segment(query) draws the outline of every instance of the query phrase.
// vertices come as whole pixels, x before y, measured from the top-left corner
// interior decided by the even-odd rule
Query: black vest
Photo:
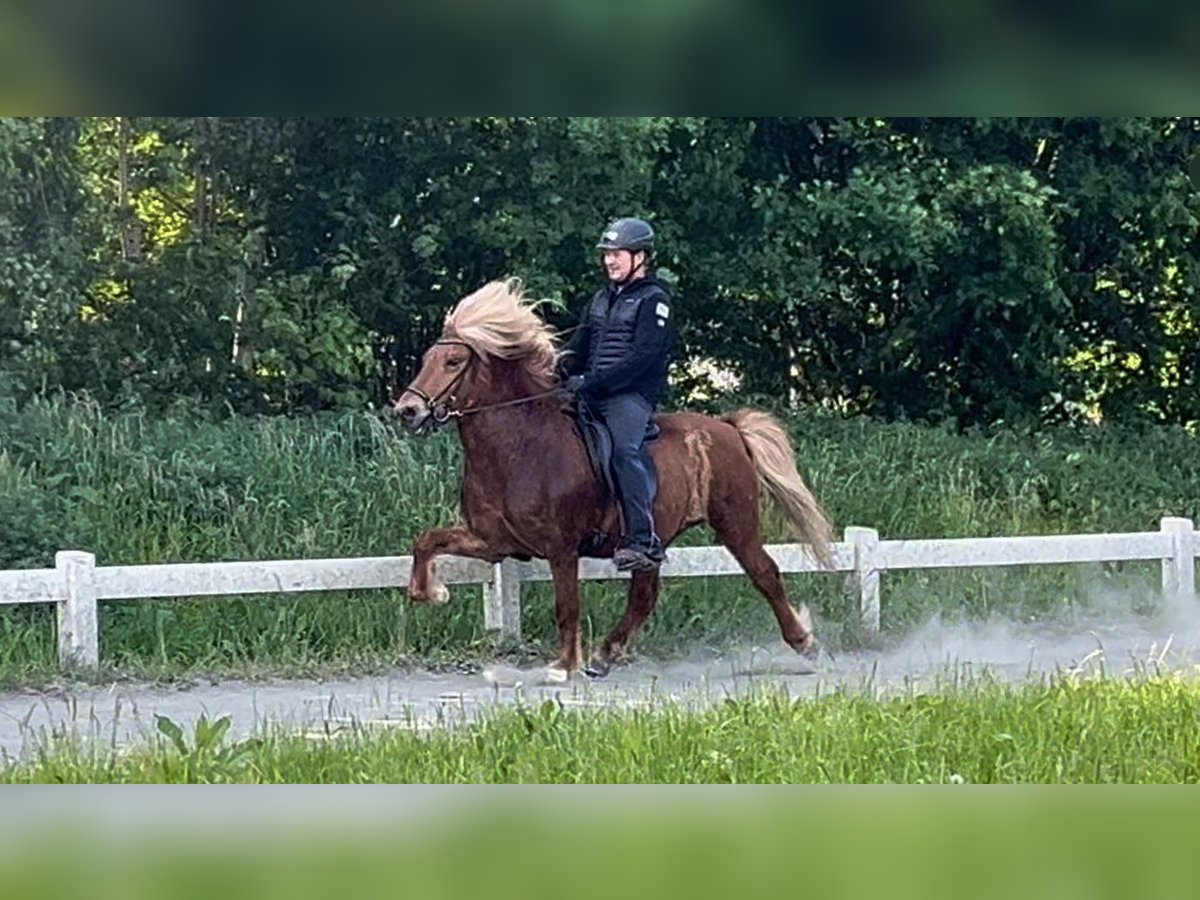
[[[648,277],[614,291],[610,285],[602,288],[594,295],[588,310],[588,322],[591,327],[591,340],[586,374],[601,372],[622,361],[632,350],[637,318],[644,303],[664,303],[670,305],[670,295],[661,283]],[[638,386],[640,392],[653,401],[665,386],[670,359],[665,357],[642,376],[645,383]]]

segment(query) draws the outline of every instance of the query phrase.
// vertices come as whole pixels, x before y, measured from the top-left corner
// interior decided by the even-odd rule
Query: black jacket
[[[656,278],[646,277],[617,288],[609,284],[597,291],[586,310],[581,324],[564,350],[564,369],[567,374],[584,374],[584,392],[596,397],[628,391],[638,392],[653,405],[659,403],[667,385],[667,374],[674,350],[675,332],[671,314],[671,296],[668,287]]]

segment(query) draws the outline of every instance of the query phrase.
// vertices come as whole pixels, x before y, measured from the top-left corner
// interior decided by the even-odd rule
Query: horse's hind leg
[[[806,606],[795,609],[788,600],[778,566],[764,548],[761,537],[758,509],[755,503],[731,509],[712,510],[711,524],[718,538],[731,552],[746,572],[753,584],[767,599],[778,622],[783,640],[799,653],[806,653],[812,650],[813,642],[811,616]]]
[[[602,677],[608,673],[612,664],[623,659],[629,641],[653,611],[659,594],[660,580],[658,571],[639,571],[632,574],[626,609],[621,619],[605,639],[599,652],[595,654],[584,672],[591,677]]]

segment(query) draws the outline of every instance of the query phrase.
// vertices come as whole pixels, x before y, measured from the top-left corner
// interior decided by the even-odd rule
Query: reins
[[[518,406],[565,392],[563,388],[558,387],[536,394],[512,400],[468,408],[464,410],[453,409],[447,404],[454,402],[455,398],[451,391],[456,387],[466,374],[470,364],[476,360],[476,351],[464,341],[448,339],[440,339],[435,344],[463,346],[471,353],[469,361],[455,377],[437,396],[432,398],[417,388],[406,386],[403,392],[411,392],[418,396],[428,407],[433,421],[438,425],[443,425],[451,419],[458,418],[507,407]],[[445,398],[449,403],[441,402]]]

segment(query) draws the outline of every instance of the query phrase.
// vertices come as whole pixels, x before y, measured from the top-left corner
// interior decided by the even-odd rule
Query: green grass
[[[163,898],[304,898],[410,896],[430,900],[538,900],[569,892],[582,900],[612,897],[614,890],[635,900],[685,895],[693,900],[788,896],[797,892],[835,899],[885,896],[891,900],[1148,897],[1163,900],[1193,898],[1200,865],[1192,843],[1192,799],[1182,792],[1040,787],[1032,790],[878,788],[866,791],[832,788],[701,789],[643,786],[621,789],[554,787],[534,790],[403,787],[312,789],[304,787],[269,790],[172,791],[169,802],[124,791],[118,803],[105,789],[71,792],[69,802],[47,803],[47,792],[6,791],[13,827],[0,848],[0,882],[13,898],[155,900]]]
[[[1015,688],[983,679],[962,680],[919,691],[911,686],[883,697],[860,689],[842,689],[814,699],[793,699],[775,691],[687,708],[669,703],[642,710],[579,711],[554,702],[499,709],[480,721],[425,733],[361,728],[325,739],[277,734],[231,743],[223,740],[224,721],[198,723],[190,737],[178,724],[162,721],[163,739],[151,745],[115,753],[81,744],[52,743],[33,761],[0,768],[0,782],[535,783],[1195,783],[1200,777],[1200,685],[1180,677],[1144,676],[1128,679],[1067,677]]]
[[[20,409],[0,406],[0,568],[51,567],[57,549],[94,551],[100,565],[245,559],[406,555],[419,531],[455,520],[460,449],[451,433],[417,441],[369,414],[213,421],[193,414],[153,419],[139,412],[107,414],[86,403],[39,401]],[[887,539],[1156,529],[1163,515],[1196,516],[1200,495],[1195,438],[1179,430],[1069,432],[964,436],[937,429],[806,414],[789,418],[800,465],[839,527],[873,526]],[[374,668],[405,662],[483,658],[495,650],[482,628],[480,590],[461,586],[449,608],[427,609],[409,607],[402,590],[106,603],[101,608],[101,655],[109,674],[168,676],[200,671],[236,672]],[[1089,604],[1103,575],[1063,567],[1014,571],[896,573],[884,579],[883,622],[886,633],[899,633],[930,616],[1048,615]],[[775,625],[765,604],[742,577],[669,582],[639,646],[647,652],[666,654],[706,644],[773,637]],[[53,616],[49,608],[4,608],[0,610],[0,683],[36,681],[56,671]],[[854,640],[840,576],[789,577],[792,594],[816,609],[826,641]],[[527,656],[545,655],[555,640],[549,586],[528,587],[524,616]],[[610,582],[584,585],[587,634],[605,633],[623,608],[622,588]],[[1154,566],[1132,566],[1115,574],[1140,596],[1154,589]],[[681,545],[712,543],[706,528],[684,534]],[[788,539],[776,524],[767,539]]]

